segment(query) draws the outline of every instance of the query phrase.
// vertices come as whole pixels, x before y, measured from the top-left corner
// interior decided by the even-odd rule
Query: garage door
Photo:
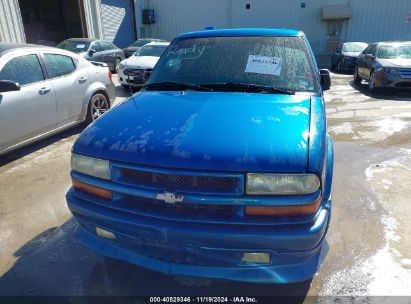
[[[112,42],[117,46],[121,48],[126,47],[130,45],[134,39],[134,30],[131,0],[102,0],[101,3],[103,26],[105,40]]]

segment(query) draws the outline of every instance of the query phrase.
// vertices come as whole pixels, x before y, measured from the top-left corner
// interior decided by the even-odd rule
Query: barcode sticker
[[[282,61],[281,58],[270,57],[266,56],[253,55],[249,55],[248,60],[246,67],[245,72],[250,73],[254,73],[272,75],[280,75],[281,71],[281,65]]]

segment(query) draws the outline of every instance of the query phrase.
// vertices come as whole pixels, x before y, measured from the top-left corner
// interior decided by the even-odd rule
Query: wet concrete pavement
[[[333,85],[331,91],[326,92],[326,101],[329,130],[334,139],[335,159],[333,191],[333,209],[332,220],[324,248],[322,265],[312,281],[288,285],[259,285],[169,277],[120,262],[109,261],[79,246],[73,239],[77,224],[67,209],[64,196],[70,186],[69,167],[70,147],[82,129],[76,128],[0,158],[0,295],[199,295],[301,295],[302,301],[305,296],[330,295],[334,296],[389,295],[411,295],[411,238],[409,230],[411,219],[411,205],[408,200],[411,195],[411,95],[390,93],[370,97],[365,84],[354,86],[350,75],[333,75]],[[127,95],[126,91],[119,87],[117,104]],[[305,302],[317,302],[317,297],[307,297]]]

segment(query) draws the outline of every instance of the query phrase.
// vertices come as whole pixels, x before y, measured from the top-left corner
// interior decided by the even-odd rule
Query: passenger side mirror
[[[149,78],[152,72],[152,69],[146,69],[144,72],[144,81],[146,82]]]
[[[321,86],[323,91],[328,90],[330,89],[331,85],[331,80],[329,71],[326,69],[321,69],[320,72],[320,78]]]
[[[0,80],[0,93],[15,91],[19,91],[21,87],[20,88],[20,84],[12,81],[6,80]]]
[[[88,53],[90,55],[88,56],[93,56],[94,53],[96,53],[96,50],[94,49],[90,49]]]
[[[366,54],[365,57],[367,59],[372,60],[376,57],[374,55],[370,54]]]

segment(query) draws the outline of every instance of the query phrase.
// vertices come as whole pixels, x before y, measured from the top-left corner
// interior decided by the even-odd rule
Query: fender
[[[328,202],[331,198],[331,190],[332,186],[333,170],[334,158],[333,141],[330,135],[327,134],[327,156],[324,170],[325,173],[323,179],[324,179],[323,184],[323,200]]]
[[[322,97],[316,96],[311,97],[310,118],[310,131],[308,157],[308,162],[307,171],[310,172],[315,173],[319,176],[321,176],[325,160],[326,154],[326,126],[327,128],[326,120],[324,102]]]

